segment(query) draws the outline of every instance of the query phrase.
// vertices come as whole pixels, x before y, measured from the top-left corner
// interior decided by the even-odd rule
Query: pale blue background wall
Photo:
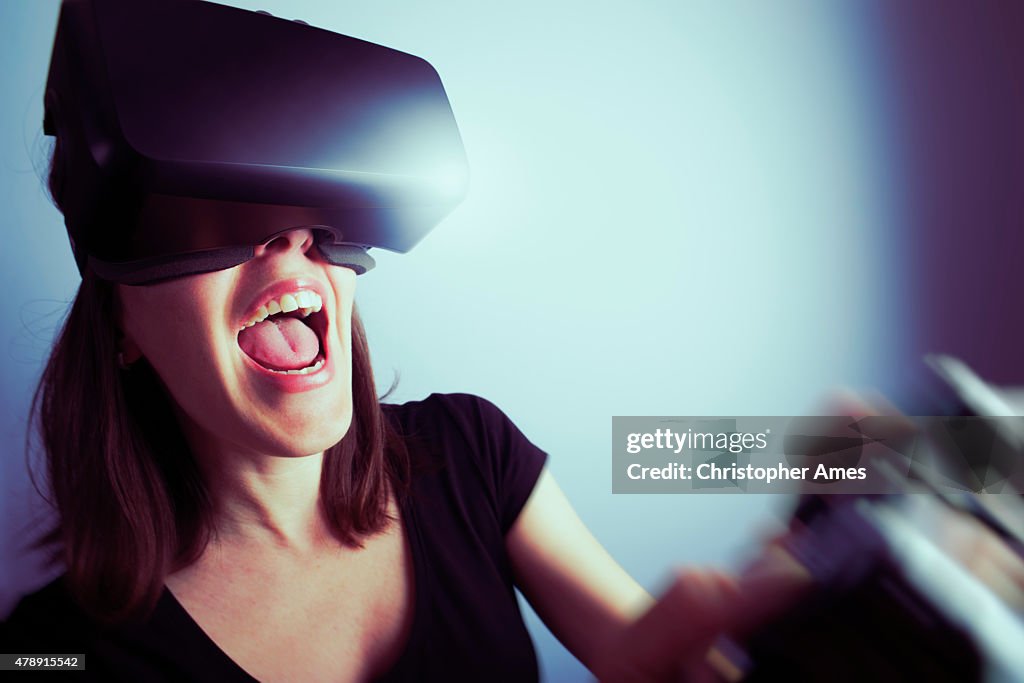
[[[891,240],[895,226],[876,62],[857,3],[789,2],[408,2],[340,3],[312,0],[235,2],[423,55],[441,72],[461,127],[472,166],[471,192],[466,203],[408,256],[378,255],[378,270],[361,280],[359,298],[382,386],[399,370],[398,399],[416,398],[437,390],[481,393],[503,407],[536,443],[552,453],[551,467],[586,522],[628,569],[652,590],[674,563],[736,564],[781,501],[749,497],[615,497],[610,494],[610,416],[617,414],[792,414],[812,409],[818,399],[838,384],[875,385],[901,342]],[[41,98],[58,5],[55,1],[6,0],[0,7],[1,100],[0,113],[0,428],[3,436],[0,613],[41,578],[34,560],[19,549],[31,494],[24,472],[22,445],[28,400],[55,325],[77,282],[59,215],[46,201],[34,166],[43,158]],[[538,627],[534,629],[549,680],[580,680],[585,673]]]

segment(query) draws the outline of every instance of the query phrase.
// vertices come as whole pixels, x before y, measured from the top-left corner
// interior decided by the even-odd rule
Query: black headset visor
[[[464,148],[445,91],[433,67],[418,57],[293,21],[196,0],[64,0],[46,90],[44,132],[58,137],[63,183],[56,189],[80,271],[90,267],[107,280],[138,284],[239,265],[252,256],[254,247],[289,229],[313,228],[320,253],[327,261],[363,272],[373,265],[367,248],[407,252],[463,199],[468,174]]]

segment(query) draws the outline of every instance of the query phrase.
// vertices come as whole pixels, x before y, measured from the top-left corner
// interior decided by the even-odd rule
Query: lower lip
[[[290,374],[275,372],[260,365],[243,352],[240,351],[247,367],[257,373],[262,381],[272,385],[278,390],[287,393],[299,393],[312,390],[322,386],[330,382],[334,375],[335,370],[331,356],[326,354],[322,366],[314,372],[306,374]]]

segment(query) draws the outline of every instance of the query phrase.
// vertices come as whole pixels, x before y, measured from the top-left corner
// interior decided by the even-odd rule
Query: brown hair
[[[59,543],[69,589],[81,606],[99,620],[111,622],[144,615],[156,604],[169,571],[193,563],[203,552],[213,532],[212,504],[162,384],[144,359],[125,370],[119,367],[114,286],[87,271],[50,355],[33,400],[33,412],[38,424],[51,498],[57,512],[57,527],[49,538]],[[362,538],[384,529],[390,521],[387,508],[390,491],[402,496],[408,484],[409,459],[402,440],[385,418],[377,396],[365,333],[355,308],[352,315],[352,370],[353,420],[345,437],[325,453],[320,485],[321,503],[331,529],[341,543],[359,546]],[[49,186],[59,209],[62,177],[58,146],[54,149]]]

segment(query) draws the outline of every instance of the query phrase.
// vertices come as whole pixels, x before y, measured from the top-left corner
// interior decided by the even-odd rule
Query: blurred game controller
[[[929,357],[928,392],[917,405],[899,406],[907,424],[917,431],[917,450],[901,472],[882,459],[866,463],[891,480],[891,494],[809,492],[797,498],[784,548],[811,576],[813,588],[780,618],[747,635],[722,642],[718,648],[734,666],[735,680],[750,681],[939,681],[1024,681],[1024,505],[1014,486],[1023,455],[1022,421],[996,390],[975,376],[963,363],[949,357]],[[930,414],[924,420],[908,416]]]

